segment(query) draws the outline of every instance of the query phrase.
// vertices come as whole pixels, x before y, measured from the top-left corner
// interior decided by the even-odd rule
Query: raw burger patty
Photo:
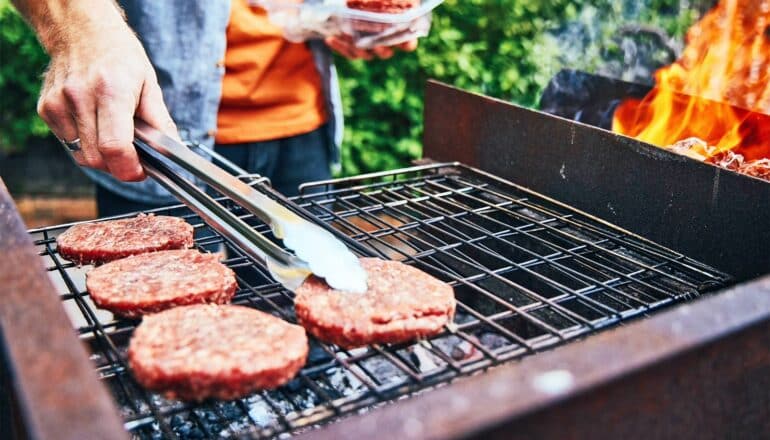
[[[397,14],[405,12],[411,8],[419,6],[419,0],[347,0],[347,6],[352,9],[357,9],[371,12],[380,13]],[[387,31],[392,25],[364,20],[352,20],[353,27],[356,31],[366,33],[379,33]]]
[[[413,267],[399,262],[382,260],[374,258],[361,258],[361,264],[368,274],[368,291],[362,294],[333,290],[321,279],[311,276],[296,290],[295,307],[298,320],[308,331],[322,341],[333,343],[346,348],[351,348],[374,343],[398,343],[432,335],[440,332],[443,326],[453,319],[455,308],[454,292],[451,286]]]
[[[247,307],[230,305],[193,305],[174,308],[145,317],[133,334],[128,350],[129,364],[138,382],[148,389],[163,393],[169,398],[200,401],[207,398],[226,399],[238,398],[260,389],[274,388],[288,382],[305,363],[308,351],[308,340],[302,327],[290,324],[273,316]]]
[[[366,11],[384,13],[400,13],[417,6],[420,4],[419,0],[347,0],[347,6],[353,9],[366,10]]]
[[[193,245],[193,227],[180,218],[140,214],[132,218],[75,225],[57,237],[58,252],[63,257],[79,264],[98,263],[115,260],[124,257],[158,250],[188,248]]]
[[[86,283],[87,290],[96,305],[123,317],[135,317],[145,314],[157,312],[179,305],[206,303],[226,304],[230,301],[237,287],[235,276],[232,270],[220,263],[218,254],[206,254],[193,250],[168,250],[132,256],[105,264],[92,270],[87,274]]]

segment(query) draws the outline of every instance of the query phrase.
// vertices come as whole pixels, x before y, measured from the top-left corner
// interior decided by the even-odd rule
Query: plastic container
[[[297,42],[334,36],[350,38],[357,47],[367,49],[377,46],[390,46],[429,35],[432,10],[445,0],[426,0],[418,6],[401,13],[381,13],[348,8],[343,0],[309,0],[303,1],[281,0],[249,0],[253,6],[258,6],[266,10],[270,21],[282,28],[286,39],[293,42]]]

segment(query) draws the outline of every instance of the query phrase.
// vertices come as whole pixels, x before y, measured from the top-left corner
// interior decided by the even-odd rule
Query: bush
[[[32,32],[8,0],[0,0],[0,154],[21,150],[31,136],[41,137],[49,133],[46,125],[36,114],[36,104],[41,82],[40,78],[47,64],[48,59]]]
[[[347,124],[343,157],[343,173],[347,175],[402,166],[421,155],[422,111],[423,89],[428,78],[434,78],[462,88],[529,105],[536,103],[542,88],[549,78],[538,69],[539,59],[553,54],[534,53],[532,49],[536,39],[555,22],[576,16],[575,0],[516,0],[500,1],[478,0],[448,0],[434,12],[431,35],[421,40],[417,52],[410,54],[401,53],[386,61],[338,61]]]

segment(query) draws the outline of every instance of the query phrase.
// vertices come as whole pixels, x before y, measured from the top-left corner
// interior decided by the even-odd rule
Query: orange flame
[[[673,64],[656,72],[656,87],[642,100],[630,99],[623,102],[614,113],[613,130],[658,146],[670,146],[684,139],[695,137],[716,148],[701,148],[697,153],[705,159],[729,150],[741,154],[748,160],[752,160],[770,157],[770,119],[762,114],[770,114],[770,0],[723,0],[687,32],[687,45],[680,59]]]

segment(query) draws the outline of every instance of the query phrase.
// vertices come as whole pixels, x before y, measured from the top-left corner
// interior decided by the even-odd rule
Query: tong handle
[[[135,140],[134,143],[142,163],[148,174],[156,180],[200,216],[208,224],[227,237],[243,250],[266,263],[272,262],[288,268],[292,267],[305,268],[305,264],[295,256],[287,252],[262,235],[199,188],[173,170],[158,152],[141,140]]]
[[[135,119],[135,136],[146,143],[161,154],[174,163],[203,181],[224,195],[230,198],[270,226],[278,238],[283,238],[282,225],[287,222],[303,222],[307,221],[291,211],[217,166],[208,161],[182,144],[168,137],[142,120]]]
[[[299,267],[295,262],[300,262],[313,273],[325,279],[328,284],[336,289],[353,292],[364,292],[367,288],[367,275],[356,256],[332,233],[301,217],[279,203],[193,152],[187,146],[167,136],[143,121],[135,119],[135,145],[142,149],[143,154],[175,165],[197,177],[266,223],[271,229],[275,237],[282,240],[285,247],[292,250],[294,254],[288,253],[256,232],[256,245],[271,257],[277,260],[285,267]],[[172,168],[164,175],[173,180],[180,177]],[[196,190],[190,187],[191,194],[198,200],[204,200]],[[290,271],[287,277],[294,279],[296,274]]]

